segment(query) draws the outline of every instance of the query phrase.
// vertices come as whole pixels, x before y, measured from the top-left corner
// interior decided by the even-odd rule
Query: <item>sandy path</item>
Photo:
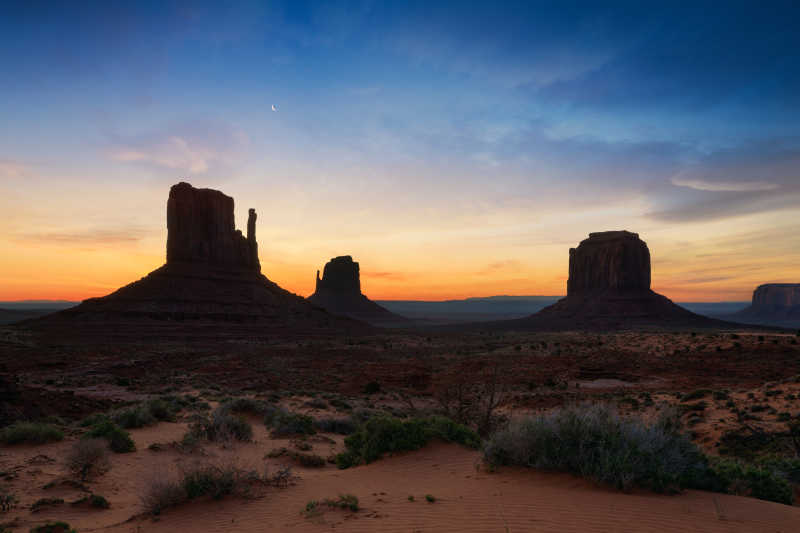
[[[647,493],[625,494],[597,487],[590,483],[567,475],[508,469],[492,474],[475,471],[477,453],[454,445],[436,444],[423,450],[383,460],[367,466],[341,471],[330,467],[320,470],[302,470],[297,484],[286,489],[272,489],[265,497],[255,500],[230,499],[192,504],[166,512],[156,521],[146,518],[102,530],[115,532],[230,531],[324,531],[332,529],[359,532],[423,532],[616,531],[791,532],[800,530],[800,508],[740,497],[692,491],[676,496],[664,496]],[[357,514],[331,509],[314,518],[307,518],[300,513],[310,499],[336,498],[339,493],[352,493],[359,497],[362,508]],[[436,503],[425,502],[425,493],[437,497]]]

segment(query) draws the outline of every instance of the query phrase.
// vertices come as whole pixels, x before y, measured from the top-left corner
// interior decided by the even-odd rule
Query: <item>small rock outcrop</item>
[[[302,298],[283,289],[261,274],[256,237],[256,211],[249,209],[246,237],[235,227],[233,199],[217,190],[196,188],[182,181],[171,188],[167,204],[167,237],[166,263],[143,278],[123,287],[104,297],[87,299],[78,306],[29,322],[34,326],[62,326],[64,335],[81,329],[73,327],[76,321],[88,325],[100,325],[93,331],[111,335],[140,335],[145,325],[160,332],[178,331],[181,336],[193,325],[192,339],[206,336],[219,339],[221,335],[232,335],[235,330],[231,324],[241,325],[249,337],[255,333],[268,335],[271,327],[282,331],[327,328],[361,328],[357,322],[332,316]],[[214,324],[225,324],[223,331]]]
[[[361,291],[359,262],[353,262],[352,256],[339,256],[332,259],[324,266],[321,279],[319,269],[316,275],[316,291],[307,299],[312,303],[321,307],[334,314],[345,316],[379,326],[390,327],[409,325],[409,320],[393,313],[363,295]]]
[[[220,191],[194,188],[188,183],[182,182],[171,187],[167,204],[167,263],[188,263],[255,271],[260,271],[255,230],[256,214],[254,209],[250,209],[246,237],[235,228],[234,213],[234,200]]]
[[[563,330],[608,330],[638,328],[715,327],[725,327],[733,324],[695,314],[675,304],[667,298],[651,290],[651,272],[650,253],[646,243],[639,238],[638,234],[625,231],[609,231],[597,233],[592,233],[575,248],[569,250],[569,276],[567,284],[567,296],[550,306],[527,318],[496,323],[498,327],[505,329]]]
[[[800,327],[800,283],[772,283],[759,285],[753,293],[752,304],[744,310],[736,314],[735,318],[758,324],[762,324],[791,327]]]

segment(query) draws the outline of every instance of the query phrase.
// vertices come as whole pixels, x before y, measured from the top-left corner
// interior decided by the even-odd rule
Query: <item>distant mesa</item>
[[[789,327],[800,327],[800,283],[775,283],[771,284],[763,284],[757,287],[753,293],[752,304],[747,308],[734,315],[735,319],[756,323]]]
[[[388,327],[410,325],[409,320],[388,310],[366,297],[361,291],[359,262],[354,262],[350,255],[332,258],[324,267],[322,275],[317,271],[315,291],[307,300],[334,314],[345,316],[376,325]]]
[[[650,327],[725,327],[733,324],[695,314],[675,304],[667,298],[651,290],[651,271],[650,252],[646,243],[639,238],[638,234],[626,231],[593,232],[575,248],[569,249],[569,277],[567,283],[567,296],[554,304],[526,318],[495,323],[506,328],[549,330],[608,330]]]
[[[154,324],[193,325],[222,323],[247,325],[250,333],[256,329],[277,327],[284,328],[350,327],[358,326],[355,322],[338,318],[312,305],[303,298],[285,290],[261,274],[256,237],[256,211],[250,208],[246,236],[235,228],[233,199],[217,190],[196,188],[183,181],[171,187],[167,204],[167,263],[139,280],[123,287],[104,297],[87,299],[78,306],[29,322],[34,327],[81,321],[88,324]],[[226,331],[235,336],[235,328],[226,327]],[[202,329],[209,334],[217,334],[213,329]],[[124,333],[125,327],[115,329]]]

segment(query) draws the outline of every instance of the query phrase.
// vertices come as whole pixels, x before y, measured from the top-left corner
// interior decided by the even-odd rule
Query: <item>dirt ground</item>
[[[190,416],[131,431],[137,452],[113,455],[109,472],[81,486],[67,475],[63,459],[82,431],[73,423],[87,415],[164,394],[189,394],[212,404],[229,395],[276,399],[289,408],[316,416],[337,416],[360,409],[399,414],[448,410],[447,390],[491,383],[499,396],[495,415],[508,418],[582,401],[611,403],[624,413],[651,418],[669,407],[676,409],[694,441],[712,454],[727,453],[733,435],[770,435],[785,432],[787,421],[800,417],[800,338],[793,334],[732,332],[514,333],[430,333],[415,331],[371,332],[350,337],[277,335],[267,337],[113,343],[62,343],[14,329],[0,330],[0,408],[6,420],[48,418],[62,424],[67,435],[64,441],[40,445],[0,446],[0,488],[18,495],[18,506],[0,517],[0,523],[12,531],[27,531],[34,525],[57,519],[67,521],[79,531],[317,531],[333,529],[363,531],[795,531],[800,521],[799,508],[735,496],[689,491],[679,495],[623,494],[567,475],[508,469],[490,473],[480,466],[480,452],[442,443],[344,471],[330,463],[320,468],[303,467],[287,456],[269,457],[271,450],[298,445],[291,439],[272,439],[261,421],[253,418],[254,442],[204,445],[201,451],[187,452],[169,444],[179,441],[188,428]],[[142,496],[154,477],[176,476],[181,468],[199,461],[234,464],[245,470],[272,472],[291,464],[293,476],[287,487],[267,487],[250,496],[189,503],[155,517],[143,514]],[[309,500],[337,497],[345,492],[359,497],[359,512],[332,509],[303,513]],[[328,458],[343,448],[343,436],[320,434],[309,438],[310,452]],[[72,503],[91,493],[104,495],[112,505],[103,511]],[[33,506],[42,498],[64,502]]]

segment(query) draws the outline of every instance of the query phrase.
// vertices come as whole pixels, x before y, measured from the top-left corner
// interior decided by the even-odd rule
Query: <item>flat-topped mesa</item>
[[[752,306],[754,310],[762,310],[773,311],[800,307],[800,283],[796,284],[790,283],[776,283],[772,284],[763,284],[757,287],[753,293]]]
[[[348,255],[333,258],[324,266],[322,278],[319,275],[319,271],[317,271],[316,286],[316,292],[324,290],[357,295],[361,295],[359,263],[353,261],[352,257]]]
[[[646,243],[639,238],[638,234],[626,231],[605,231],[607,232],[590,233],[589,238],[582,241],[578,247],[569,249],[569,277],[567,285],[567,295],[598,291],[649,291],[651,282],[651,274],[650,253]]]
[[[243,270],[260,271],[255,230],[256,214],[254,209],[250,209],[247,227],[247,238],[235,228],[234,213],[234,199],[219,191],[210,189],[197,189],[188,183],[182,182],[171,187],[167,207],[167,264],[178,263],[189,263]]]

